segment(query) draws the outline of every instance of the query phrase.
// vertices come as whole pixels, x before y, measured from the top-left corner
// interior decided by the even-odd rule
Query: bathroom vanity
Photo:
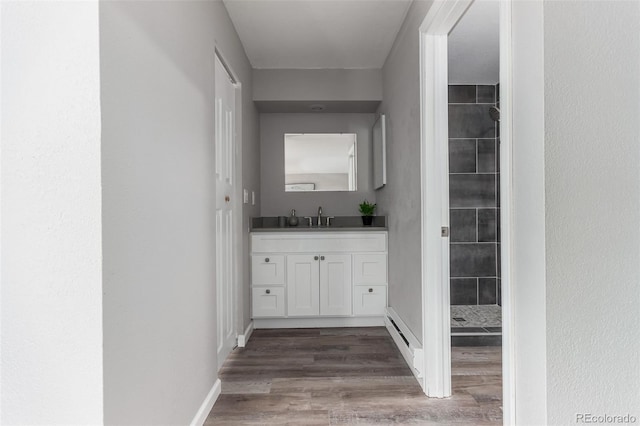
[[[251,233],[251,270],[252,314],[255,328],[384,325],[383,317],[387,302],[387,232],[385,227],[363,227],[317,228],[254,229]]]

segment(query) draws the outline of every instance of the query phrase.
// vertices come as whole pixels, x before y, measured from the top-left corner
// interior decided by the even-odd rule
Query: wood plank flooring
[[[444,399],[427,398],[384,327],[367,328],[286,329],[255,330],[245,348],[236,348],[221,369],[222,391],[205,424],[210,425],[400,425],[406,424],[419,425],[502,425],[500,347],[453,347],[452,352],[453,397]]]

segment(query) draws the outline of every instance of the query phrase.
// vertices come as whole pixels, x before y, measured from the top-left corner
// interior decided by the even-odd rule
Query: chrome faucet
[[[322,226],[322,209],[321,205],[318,209],[317,225],[318,227]]]

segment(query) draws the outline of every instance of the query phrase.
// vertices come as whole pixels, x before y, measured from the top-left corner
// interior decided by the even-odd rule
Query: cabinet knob
[[[318,260],[320,258],[318,256],[314,256],[314,260]]]
[[[371,289],[370,287],[368,290],[369,293],[372,293],[373,291],[372,287]]]
[[[270,289],[267,289],[266,292],[266,294],[270,294],[271,293]]]
[[[320,259],[321,260],[325,260],[325,256],[321,256]]]
[[[269,258],[265,258],[265,262],[267,263],[271,260]]]

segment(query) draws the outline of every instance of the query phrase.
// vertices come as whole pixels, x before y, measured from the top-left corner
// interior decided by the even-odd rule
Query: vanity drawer
[[[251,237],[252,252],[264,252],[321,253],[380,252],[387,252],[387,231],[377,232],[368,231],[358,232],[339,232],[323,231],[321,232],[308,232],[254,233]]]
[[[285,291],[284,287],[259,287],[252,289],[252,311],[253,317],[283,317],[285,314]]]
[[[355,316],[373,316],[384,315],[387,304],[387,285],[369,285],[367,286],[354,286],[354,298],[353,307]]]
[[[285,281],[285,255],[277,255],[265,254],[263,255],[251,255],[251,261],[252,285],[284,285]]]
[[[353,281],[354,285],[383,285],[387,284],[387,254],[355,254],[353,257]]]

